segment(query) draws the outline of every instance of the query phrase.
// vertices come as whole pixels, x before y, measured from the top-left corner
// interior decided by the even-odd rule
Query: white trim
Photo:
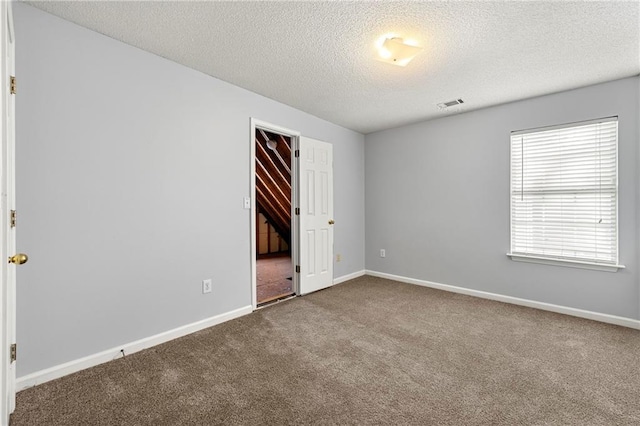
[[[580,126],[607,122],[618,121],[618,116],[616,115],[602,118],[586,120],[561,124],[542,127],[523,129],[511,132],[511,135],[517,136],[523,134],[533,133],[540,132],[563,129],[573,127],[578,127]]]
[[[250,305],[183,326],[132,342],[128,343],[94,354],[32,373],[17,379],[16,384],[17,391],[50,381],[113,360],[122,356],[122,351],[127,355],[158,345],[183,336],[196,332],[251,313],[253,309]]]
[[[620,269],[625,269],[624,265],[601,264],[593,262],[582,261],[566,259],[546,258],[547,257],[534,256],[521,254],[507,253],[507,255],[514,261],[543,264],[556,266],[560,266],[584,269],[612,272],[616,272]]]
[[[444,284],[423,280],[405,277],[376,271],[366,270],[366,275],[388,279],[392,280],[462,294],[507,303],[539,309],[602,322],[636,329],[640,329],[640,320],[601,313],[563,306],[498,294]]]
[[[257,254],[256,239],[256,231],[255,221],[256,213],[255,172],[255,132],[257,128],[290,137],[292,141],[292,153],[298,148],[298,139],[301,134],[297,131],[292,130],[250,117],[250,196],[251,200],[250,219],[250,248],[251,282],[252,306],[255,311],[257,307],[256,252]],[[293,222],[292,226],[291,239],[292,263],[296,265],[298,253],[297,234],[297,218],[293,211],[298,203],[297,198],[297,162],[292,161],[292,216]],[[298,287],[298,276],[294,273],[293,280],[293,289],[295,294],[299,294]]]
[[[257,127],[270,132],[292,137],[297,137],[301,135],[300,131],[293,130],[280,126],[269,123],[252,117],[251,120],[252,126],[254,129]],[[252,137],[255,133],[255,131],[253,132]],[[255,139],[251,139],[254,141],[255,143]]]
[[[365,270],[361,270],[355,272],[338,277],[333,279],[333,283],[334,285],[342,283],[356,278],[364,276],[366,274]]]

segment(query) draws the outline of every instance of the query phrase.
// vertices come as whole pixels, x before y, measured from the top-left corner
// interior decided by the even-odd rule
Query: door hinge
[[[300,208],[295,208],[295,215],[300,215]]]
[[[10,227],[12,228],[16,227],[17,219],[17,215],[16,210],[11,210],[10,213]]]
[[[12,94],[16,94],[16,89],[17,85],[16,78],[15,76],[10,76],[10,93]]]
[[[15,362],[17,358],[17,346],[15,343],[10,345],[10,362]]]
[[[295,269],[296,273],[300,273],[300,265],[296,265]]]
[[[300,151],[299,150],[295,150],[295,154],[294,154],[297,159],[300,155]]]

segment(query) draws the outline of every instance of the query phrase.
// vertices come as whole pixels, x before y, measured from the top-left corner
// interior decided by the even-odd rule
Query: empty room
[[[0,3],[2,32],[2,248],[1,330],[0,425],[410,424],[415,425],[640,425],[640,4],[636,1],[126,1],[4,1]]]

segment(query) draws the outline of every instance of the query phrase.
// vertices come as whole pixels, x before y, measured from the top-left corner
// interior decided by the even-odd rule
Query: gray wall
[[[18,377],[250,304],[250,211],[242,209],[242,197],[250,195],[250,116],[292,129],[334,144],[335,190],[335,250],[344,259],[335,265],[335,277],[364,269],[364,136],[54,17],[18,2],[14,7],[17,47],[17,71],[20,87],[17,102],[17,199],[19,214],[18,249],[29,254],[31,260],[18,271],[17,337],[20,351]],[[211,295],[201,295],[201,279],[213,277],[214,289]]]
[[[365,139],[366,267],[370,270],[631,318],[640,319],[638,285],[638,210],[639,78],[635,77],[580,89],[443,118],[367,135]],[[509,250],[509,144],[511,131],[602,117],[619,115],[619,237],[620,260],[627,268],[616,273],[594,271],[511,261],[506,255]],[[380,248],[386,248],[386,258],[379,258]]]

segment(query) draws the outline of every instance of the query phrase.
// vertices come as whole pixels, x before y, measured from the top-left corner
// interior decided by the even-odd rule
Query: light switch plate
[[[202,293],[204,294],[213,292],[212,291],[212,279],[206,279],[202,281]]]
[[[250,197],[244,197],[243,202],[243,208],[246,209],[250,209],[251,207],[251,201]]]

